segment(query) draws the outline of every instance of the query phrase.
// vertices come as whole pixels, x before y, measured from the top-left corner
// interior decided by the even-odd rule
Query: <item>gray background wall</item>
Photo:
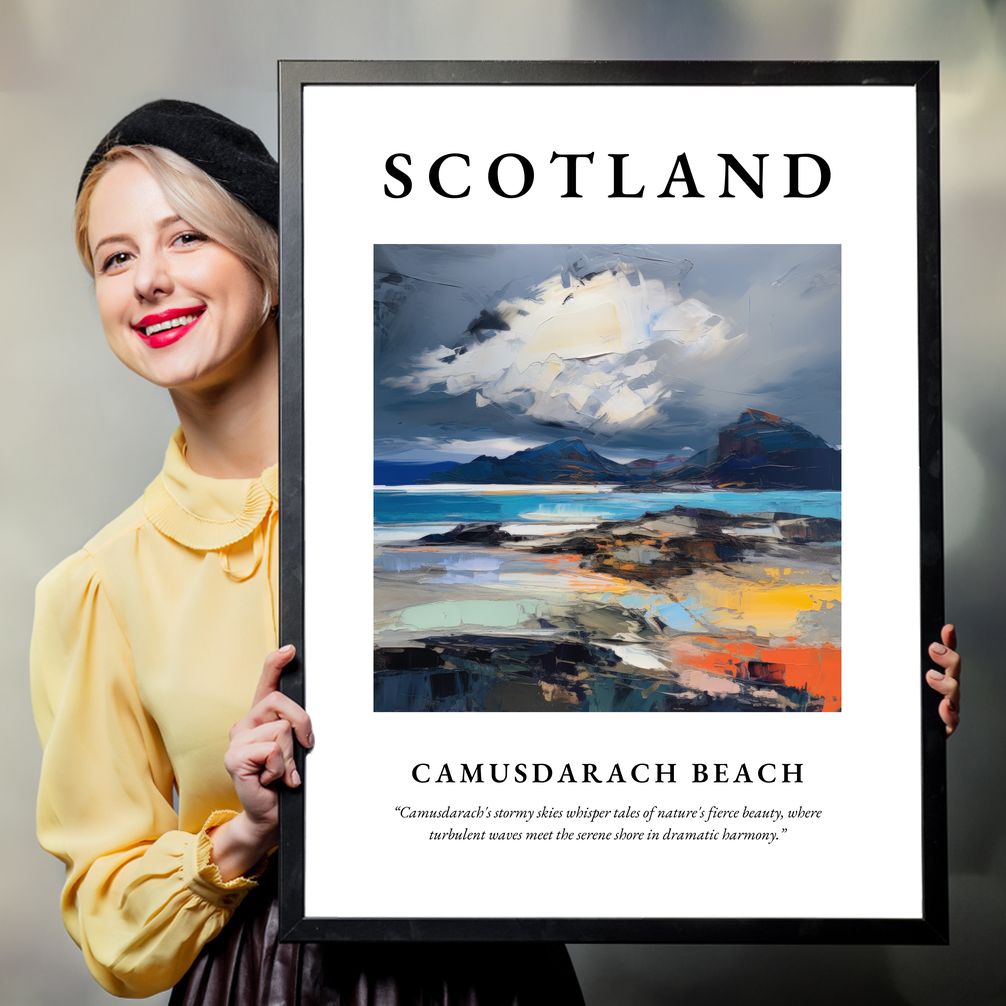
[[[1003,492],[1006,450],[1002,427],[1006,349],[1002,337],[1002,296],[1006,274],[1006,5],[995,0],[581,0],[510,0],[503,4],[462,0],[328,0],[88,0],[4,0],[0,5],[0,305],[0,641],[0,682],[6,713],[0,727],[3,827],[0,831],[0,1006],[100,1003],[109,999],[91,980],[58,917],[61,868],[34,843],[33,811],[39,752],[30,712],[26,665],[34,584],[42,574],[138,496],[158,468],[174,418],[167,396],[126,372],[104,345],[88,279],[75,258],[69,225],[78,172],[96,140],[125,112],[148,99],[171,96],[201,101],[255,128],[276,149],[275,62],[278,58],[449,58],[938,59],[942,60],[943,226],[948,616],[959,625],[967,662],[963,729],[949,747],[949,799],[953,945],[949,948],[574,947],[573,954],[589,1004],[817,1002],[821,1003],[991,1004],[1006,1002],[1006,783],[1003,730],[1006,690],[997,643],[1004,613]],[[883,821],[863,821],[864,843]]]

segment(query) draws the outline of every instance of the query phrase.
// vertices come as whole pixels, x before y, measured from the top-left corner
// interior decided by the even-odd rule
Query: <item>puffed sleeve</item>
[[[233,810],[213,814],[199,834],[180,832],[172,801],[173,772],[157,727],[140,703],[130,647],[100,584],[93,558],[83,550],[65,561],[38,585],[31,653],[33,711],[44,750],[37,813],[39,844],[64,862],[67,873],[60,904],[66,929],[83,950],[88,968],[103,987],[117,996],[146,997],[171,987],[183,976],[204,944],[217,935],[255,881],[243,877],[225,883],[210,860],[211,844],[205,831],[233,816]]]

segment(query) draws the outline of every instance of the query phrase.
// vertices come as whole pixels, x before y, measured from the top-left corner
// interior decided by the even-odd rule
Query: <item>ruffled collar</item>
[[[271,508],[275,509],[278,502],[278,465],[267,468],[258,479],[217,479],[197,474],[187,464],[184,454],[184,437],[179,426],[170,440],[162,471],[146,490],[143,499],[145,517],[161,532],[186,547],[200,551],[213,551],[226,548],[251,534],[260,524]]]

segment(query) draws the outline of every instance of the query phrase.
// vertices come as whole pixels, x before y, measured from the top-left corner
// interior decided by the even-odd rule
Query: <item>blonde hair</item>
[[[74,224],[76,248],[82,262],[93,279],[95,271],[88,239],[90,201],[97,184],[115,162],[129,158],[137,160],[148,169],[163,192],[170,207],[186,222],[238,256],[259,279],[263,288],[263,324],[278,299],[278,236],[275,229],[243,204],[195,164],[166,148],[144,145],[112,147],[90,172],[82,187],[76,202]]]

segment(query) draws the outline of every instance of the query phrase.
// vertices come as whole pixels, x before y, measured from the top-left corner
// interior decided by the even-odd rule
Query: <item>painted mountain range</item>
[[[623,464],[604,457],[577,439],[562,439],[542,446],[519,451],[505,458],[482,455],[472,461],[428,474],[425,483],[509,484],[582,484],[617,483],[642,492],[694,485],[743,488],[783,488],[838,491],[841,487],[841,452],[795,422],[768,412],[748,407],[739,416],[736,422],[720,430],[717,443],[685,460],[673,455],[659,461],[643,459]]]
[[[841,451],[796,423],[766,411],[748,408],[739,415],[736,422],[720,430],[717,444],[689,458],[686,464],[654,479],[656,483],[670,485],[683,483],[708,484],[721,488],[795,489],[840,491],[841,487]]]
[[[431,473],[428,481],[438,483],[508,483],[591,484],[612,482],[621,483],[649,480],[652,476],[644,469],[639,469],[605,458],[577,439],[562,439],[542,446],[519,451],[503,459],[483,455],[470,462],[458,465],[448,470]]]

